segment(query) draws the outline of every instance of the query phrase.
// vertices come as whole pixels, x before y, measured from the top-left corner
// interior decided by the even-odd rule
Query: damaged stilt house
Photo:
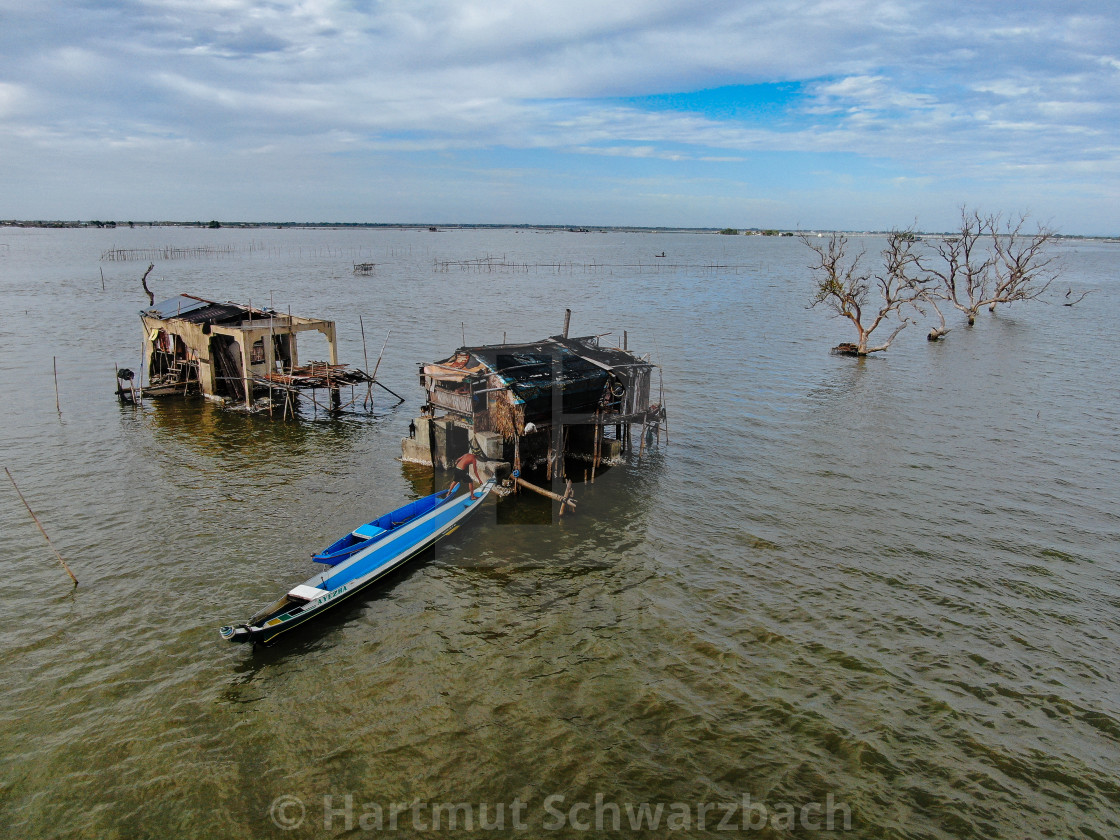
[[[317,392],[321,389],[329,404],[321,407],[337,410],[342,407],[342,386],[375,382],[367,373],[338,363],[335,325],[332,321],[295,316],[229,302],[219,303],[184,293],[140,312],[144,330],[144,374],[149,383],[141,389],[144,396],[197,393],[249,410],[263,406],[268,409],[283,401],[285,414],[294,410],[300,394],[309,395],[318,408]],[[296,336],[307,331],[317,331],[326,338],[330,361],[300,364]]]
[[[413,420],[414,435],[402,442],[402,460],[448,468],[462,453],[475,452],[484,471],[492,472],[502,462],[519,471],[544,468],[548,480],[566,478],[566,457],[586,461],[591,478],[602,464],[618,458],[632,449],[631,427],[640,424],[639,451],[649,435],[660,434],[666,416],[660,396],[651,401],[651,379],[655,366],[626,349],[600,345],[597,337],[570,338],[557,336],[533,343],[463,347],[443,361],[421,365],[420,378],[427,396],[422,416]]]

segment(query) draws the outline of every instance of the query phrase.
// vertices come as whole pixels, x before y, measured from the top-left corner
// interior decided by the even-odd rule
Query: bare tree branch
[[[900,315],[902,323],[883,344],[869,349],[869,336],[893,313],[898,313],[903,307],[916,305],[923,297],[930,282],[921,272],[919,261],[913,250],[917,238],[910,228],[889,233],[887,246],[882,253],[883,272],[871,274],[861,270],[860,264],[866,252],[862,251],[850,259],[847,255],[849,240],[841,234],[832,234],[826,242],[818,243],[801,233],[801,241],[817,256],[810,267],[815,276],[815,290],[809,307],[824,303],[835,315],[849,319],[857,331],[858,341],[853,352],[858,355],[886,350],[908,322]],[[872,281],[878,293],[878,308],[872,317],[870,305]],[[863,323],[866,309],[871,323]]]
[[[1076,298],[1072,297],[1073,293],[1072,287],[1070,288],[1065,295],[1066,300],[1061,304],[1064,306],[1071,307],[1085,299],[1089,295],[1099,290],[1093,289],[1082,292]]]
[[[154,295],[147,285],[146,281],[149,274],[154,268],[154,264],[150,264],[141,279],[142,286],[149,298],[149,305],[154,307]]]
[[[1047,252],[1047,247],[1055,235],[1053,230],[1039,224],[1035,233],[1028,235],[1023,231],[1027,217],[1021,214],[1015,221],[1009,220],[1004,229],[992,232],[993,248],[996,258],[993,268],[994,290],[987,302],[990,311],[994,311],[996,304],[1038,299],[1058,276],[1057,257]]]
[[[962,208],[960,231],[931,245],[929,253],[918,259],[920,270],[933,281],[922,298],[935,306],[941,319],[941,327],[932,329],[929,337],[932,341],[946,333],[944,317],[934,301],[947,302],[965,314],[972,326],[981,307],[986,306],[993,312],[996,305],[1036,299],[1044,293],[1059,274],[1056,258],[1048,251],[1056,234],[1052,229],[1039,225],[1035,233],[1025,232],[1027,216],[1022,214],[1004,223],[1000,214],[981,216],[978,211]]]

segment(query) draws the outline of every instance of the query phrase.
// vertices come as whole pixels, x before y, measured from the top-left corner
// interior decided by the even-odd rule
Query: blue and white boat
[[[360,526],[317,554],[311,556],[313,561],[333,566],[348,558],[355,553],[371,546],[414,519],[433,510],[453,495],[458,486],[457,484],[449,488],[410,503]]]
[[[311,577],[241,625],[220,627],[220,634],[226,641],[265,643],[335,606],[405,563],[457,528],[463,520],[480,506],[495,484],[491,478],[470,495],[452,496],[454,488],[415,501],[360,527],[313,558],[317,561],[329,564],[329,568]]]

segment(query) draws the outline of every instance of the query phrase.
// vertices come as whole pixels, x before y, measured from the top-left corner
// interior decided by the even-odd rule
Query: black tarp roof
[[[503,379],[518,398],[538,410],[547,410],[551,403],[551,395],[554,387],[562,393],[565,411],[592,411],[612,374],[628,386],[633,375],[646,372],[653,366],[625,350],[599,346],[596,336],[573,338],[555,336],[537,342],[460,348],[457,354],[468,353]],[[543,399],[549,405],[539,404]]]
[[[546,365],[550,368],[558,361],[563,369],[573,374],[584,373],[597,376],[597,372],[611,371],[626,374],[633,368],[649,368],[653,366],[625,350],[599,346],[595,336],[572,338],[555,336],[538,342],[519,344],[488,345],[460,348],[459,352],[468,352],[495,372],[500,373],[508,380],[513,381],[534,376],[533,368]]]

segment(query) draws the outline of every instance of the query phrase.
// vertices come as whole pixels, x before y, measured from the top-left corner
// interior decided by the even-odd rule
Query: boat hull
[[[449,489],[438,492],[405,505],[391,512],[364,524],[354,531],[346,535],[321,552],[312,556],[312,561],[332,566],[337,565],[357,553],[370,547],[376,542],[387,539],[395,530],[440,506],[453,494],[458,484]]]
[[[380,580],[456,530],[465,518],[480,506],[495,483],[491,479],[471,496],[450,499],[407,526],[394,536],[362,551],[350,559],[327,571],[314,576],[299,587],[323,593],[302,604],[289,600],[287,596],[255,616],[246,624],[222,627],[219,632],[222,638],[230,642],[268,644],[281,635],[319,616]]]

